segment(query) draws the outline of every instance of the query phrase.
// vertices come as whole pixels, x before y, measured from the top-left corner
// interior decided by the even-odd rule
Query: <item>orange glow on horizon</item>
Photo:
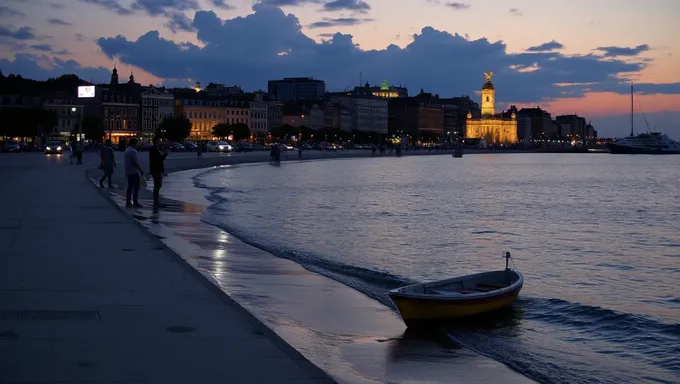
[[[544,108],[550,112],[553,116],[558,115],[575,113],[582,116],[593,117],[605,116],[621,114],[626,114],[630,112],[630,95],[626,94],[619,94],[607,92],[601,92],[597,93],[588,93],[582,98],[574,98],[562,99],[549,103],[545,103]],[[645,95],[636,94],[635,97],[634,109],[637,111],[641,109],[643,113],[650,113],[668,111],[676,111],[680,110],[680,95],[665,95],[661,94]]]

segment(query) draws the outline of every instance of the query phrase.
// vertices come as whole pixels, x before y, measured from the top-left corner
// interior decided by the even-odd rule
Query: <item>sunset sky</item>
[[[406,85],[412,95],[423,89],[446,97],[469,95],[475,99],[484,80],[482,72],[493,71],[499,110],[511,106],[539,106],[555,115],[572,112],[590,119],[603,136],[625,135],[630,129],[629,81],[636,83],[636,129],[646,129],[642,113],[655,128],[680,140],[680,16],[680,0],[648,0],[643,3],[607,0],[472,0],[460,2],[437,0],[6,0],[0,2],[0,68],[4,74],[17,73],[39,80],[70,72],[96,82],[106,82],[115,63],[123,80],[133,71],[136,81],[145,84],[187,85],[197,81],[242,85],[245,90],[266,89],[267,80],[287,76],[313,76],[327,81],[328,91],[341,91],[359,84],[360,78],[376,85],[386,78],[390,83]]]

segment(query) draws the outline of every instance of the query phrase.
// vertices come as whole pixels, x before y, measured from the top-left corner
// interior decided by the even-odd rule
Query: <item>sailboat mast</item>
[[[630,87],[631,89],[631,131],[630,135],[631,137],[634,136],[634,95],[633,84],[632,82]]]

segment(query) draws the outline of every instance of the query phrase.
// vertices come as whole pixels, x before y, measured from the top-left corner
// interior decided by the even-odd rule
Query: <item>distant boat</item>
[[[431,321],[453,320],[497,310],[511,305],[517,297],[523,285],[524,279],[523,275],[517,271],[509,268],[508,262],[511,257],[509,252],[506,252],[506,270],[478,273],[434,282],[409,285],[389,291],[389,296],[395,304],[404,322],[408,327]]]
[[[631,129],[630,136],[623,138],[619,138],[606,145],[611,154],[680,154],[680,142],[670,139],[667,135],[657,132],[642,133],[637,135],[634,134],[634,93],[633,86],[631,83]]]

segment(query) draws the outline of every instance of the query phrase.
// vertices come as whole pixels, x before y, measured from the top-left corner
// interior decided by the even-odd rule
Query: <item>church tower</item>
[[[118,85],[118,72],[115,65],[114,66],[111,76],[110,85]]]
[[[483,84],[481,93],[482,99],[481,112],[482,116],[495,115],[495,88],[491,82],[492,72],[485,72],[484,74],[486,79],[484,84]]]

